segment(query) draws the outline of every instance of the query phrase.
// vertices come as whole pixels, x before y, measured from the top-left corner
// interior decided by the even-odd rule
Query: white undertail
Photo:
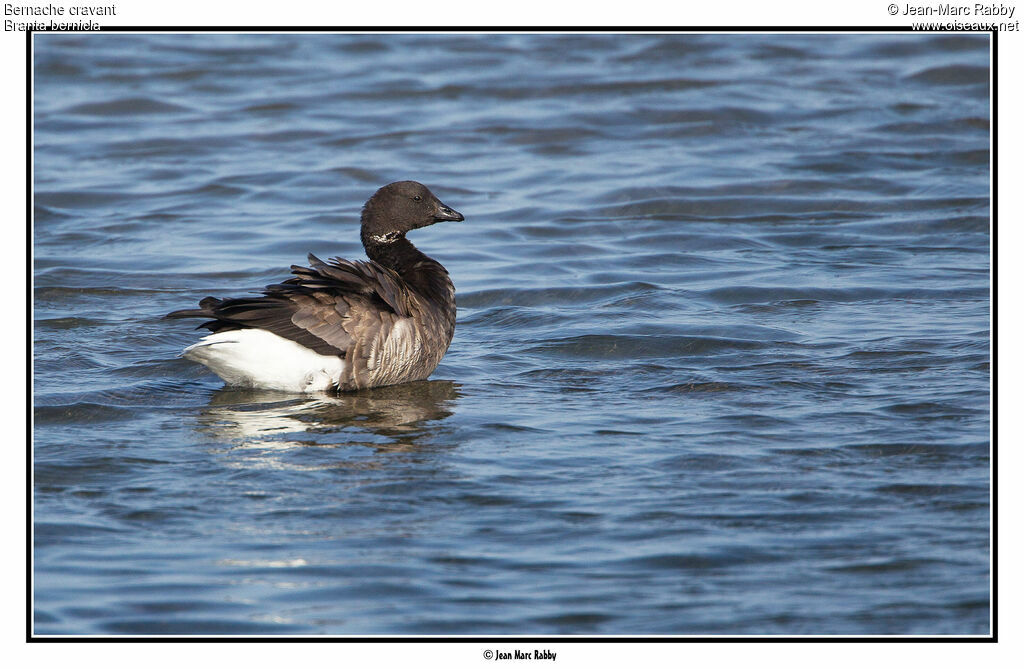
[[[247,328],[210,334],[183,351],[182,356],[204,365],[230,385],[298,392],[317,392],[331,389],[339,383],[344,372],[346,363],[341,357],[321,355],[297,343],[264,330]]]

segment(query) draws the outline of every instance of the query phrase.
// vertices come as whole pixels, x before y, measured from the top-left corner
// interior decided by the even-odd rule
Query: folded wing
[[[363,339],[384,339],[399,320],[408,317],[415,298],[395,272],[374,262],[348,261],[337,258],[325,262],[309,254],[310,267],[292,266],[293,277],[281,283],[268,286],[261,296],[225,299],[207,297],[200,301],[200,308],[173,312],[168,318],[208,318],[199,327],[218,332],[249,328],[266,330],[304,346],[319,354],[346,357],[356,343],[356,332]]]

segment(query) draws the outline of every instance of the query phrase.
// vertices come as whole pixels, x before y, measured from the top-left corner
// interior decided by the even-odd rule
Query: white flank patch
[[[210,334],[183,351],[182,356],[204,365],[230,385],[297,392],[317,392],[326,390],[338,383],[345,368],[345,361],[337,356],[323,356],[297,343],[264,330],[254,329],[243,329]]]

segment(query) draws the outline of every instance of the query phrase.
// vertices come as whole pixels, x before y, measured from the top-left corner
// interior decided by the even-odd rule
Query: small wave
[[[38,405],[34,407],[34,421],[36,426],[62,424],[75,425],[134,420],[136,414],[133,410],[105,405],[86,402],[73,403],[75,404],[54,406],[46,405]]]
[[[243,108],[241,112],[268,113],[283,113],[295,111],[298,107],[294,102],[288,101],[278,101],[276,102],[269,102],[254,104]]]
[[[186,107],[149,98],[128,98],[96,103],[83,103],[64,109],[63,113],[97,116],[113,116],[145,114],[157,114],[178,113],[192,111]]]
[[[545,341],[527,350],[528,352],[585,359],[631,359],[714,354],[738,350],[752,350],[766,347],[767,343],[757,341],[700,336],[609,335],[589,334]]]
[[[959,484],[896,484],[876,487],[875,491],[879,493],[913,497],[933,497],[946,498],[966,493],[983,493],[986,489],[982,486],[974,486]]]
[[[745,286],[733,286],[726,288],[716,288],[701,292],[710,301],[726,304],[745,305],[756,303],[772,304],[799,301],[805,301],[839,303],[850,303],[883,300],[946,300],[985,299],[989,295],[987,286],[958,288],[886,288],[870,286],[842,289],[818,288],[814,287],[800,288]]]
[[[667,394],[677,394],[714,393],[744,391],[751,389],[751,386],[724,382],[686,382],[649,388],[646,392],[656,393],[660,395]]]
[[[321,138],[328,135],[326,132],[313,130],[290,129],[264,133],[252,133],[245,136],[245,139],[252,141],[272,143],[307,142]]]
[[[988,133],[990,128],[989,120],[982,118],[973,117],[938,121],[928,121],[914,122],[908,121],[884,124],[876,127],[873,131],[886,134],[943,136],[962,137],[964,133],[974,131]]]
[[[988,85],[990,72],[988,67],[968,65],[949,65],[947,66],[933,67],[918,72],[907,77],[908,79],[925,83],[944,85],[966,85],[981,84]]]
[[[62,191],[37,191],[34,196],[36,203],[52,208],[71,210],[87,207],[107,207],[117,203],[140,198],[140,195],[124,191],[90,190],[64,190]]]
[[[496,289],[475,291],[459,295],[459,306],[474,308],[513,305],[523,306],[576,305],[581,306],[600,300],[638,292],[659,290],[658,285],[637,281],[607,286],[567,287],[524,289]]]
[[[931,402],[916,402],[912,403],[898,403],[883,407],[884,411],[895,414],[933,418],[961,417],[977,413],[976,411],[948,404],[942,404]]]
[[[779,561],[783,558],[774,553],[737,547],[733,550],[727,550],[686,553],[667,553],[617,560],[610,563],[618,567],[635,569],[640,568],[660,570],[704,570],[745,565],[767,564]]]
[[[971,455],[988,457],[989,443],[980,443],[960,445],[956,444],[899,442],[890,443],[867,443],[851,444],[843,447],[854,452],[873,457],[945,457]]]
[[[109,321],[80,317],[60,317],[56,318],[49,318],[37,319],[34,326],[38,327],[56,330],[74,330],[74,329],[108,325]]]
[[[883,574],[897,572],[908,572],[943,563],[937,560],[907,559],[894,559],[877,562],[865,562],[846,564],[838,566],[826,567],[827,571],[847,573]]]

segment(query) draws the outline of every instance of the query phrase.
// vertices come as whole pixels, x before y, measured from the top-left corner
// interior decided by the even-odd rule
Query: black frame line
[[[910,26],[449,26],[406,27],[382,26],[101,26],[98,31],[26,31],[26,159],[26,452],[26,643],[144,643],[148,642],[219,643],[469,643],[474,644],[567,643],[998,643],[998,382],[998,31],[913,30]],[[641,33],[658,34],[712,32],[741,34],[750,33],[824,32],[829,33],[990,33],[990,45],[990,212],[991,230],[990,253],[990,337],[991,359],[990,382],[990,569],[991,634],[983,636],[753,636],[642,636],[638,635],[600,636],[390,636],[292,636],[286,635],[218,636],[214,635],[36,636],[33,631],[32,501],[33,445],[33,302],[32,295],[33,259],[33,36],[50,32],[79,33],[207,33],[226,32],[267,33],[443,33],[480,32],[503,33]]]

